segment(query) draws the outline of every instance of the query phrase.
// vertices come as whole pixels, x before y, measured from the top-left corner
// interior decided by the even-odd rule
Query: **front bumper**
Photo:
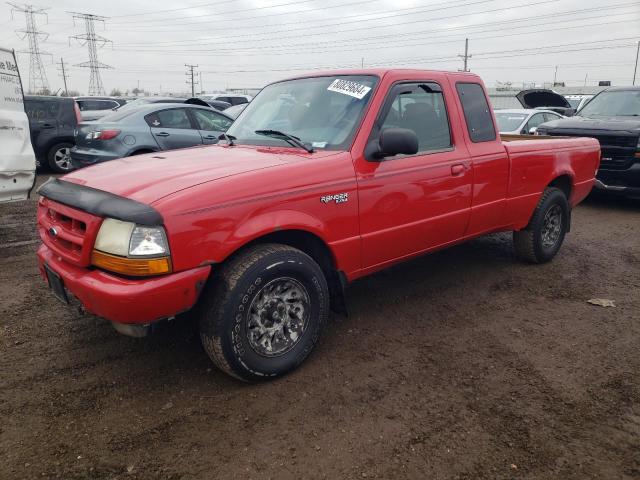
[[[171,274],[150,278],[136,279],[124,278],[96,269],[81,268],[64,261],[45,245],[41,245],[37,253],[40,272],[46,282],[45,264],[61,277],[66,289],[78,299],[86,311],[118,324],[127,324],[131,326],[142,326],[171,317],[191,309],[195,304],[211,270],[209,265]]]
[[[76,146],[71,149],[70,155],[72,163],[75,168],[80,168],[95,164],[117,159],[123,156],[116,153],[102,151],[102,150],[82,148]]]
[[[595,187],[600,190],[621,194],[632,197],[640,197],[640,162],[635,162],[628,169],[620,170],[606,169],[600,168],[597,173]]]

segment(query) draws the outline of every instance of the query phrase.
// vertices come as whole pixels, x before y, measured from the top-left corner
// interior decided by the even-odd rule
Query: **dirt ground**
[[[51,295],[38,275],[34,254],[37,244],[34,201],[0,207],[0,479],[301,479],[305,478],[530,479],[640,479],[640,202],[591,198],[574,211],[573,228],[556,260],[538,267],[515,261],[509,234],[495,235],[422,258],[354,283],[349,289],[349,317],[334,315],[317,349],[300,369],[279,381],[255,386],[241,384],[216,370],[205,355],[189,317],[172,323],[147,339],[133,339],[117,334],[107,322],[66,308]],[[616,308],[604,308],[586,303],[593,296],[615,300]]]

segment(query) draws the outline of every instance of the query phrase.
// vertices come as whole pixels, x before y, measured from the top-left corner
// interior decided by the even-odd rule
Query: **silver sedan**
[[[543,123],[564,118],[563,116],[555,112],[549,110],[527,109],[505,109],[503,110],[496,110],[495,113],[499,131],[502,134],[535,134],[538,126]]]
[[[75,146],[71,151],[71,160],[75,168],[138,154],[189,147],[197,145],[217,143],[220,135],[226,131],[233,122],[233,118],[211,108],[186,104],[162,104],[156,103],[118,111],[108,115],[96,122],[80,123],[75,133]]]

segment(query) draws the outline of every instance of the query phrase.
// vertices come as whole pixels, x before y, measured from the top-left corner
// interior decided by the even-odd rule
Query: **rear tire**
[[[74,144],[67,142],[62,142],[51,147],[47,155],[47,161],[50,168],[57,173],[67,173],[74,170],[70,155],[70,151]]]
[[[264,244],[249,248],[229,261],[210,280],[203,294],[200,316],[200,334],[203,346],[211,359],[221,370],[241,380],[250,381],[268,380],[285,374],[300,365],[308,356],[316,344],[327,319],[329,308],[329,292],[322,270],[313,259],[301,251],[289,246],[277,244]]]
[[[545,263],[554,258],[561,246],[569,226],[570,214],[570,208],[565,194],[559,188],[549,187],[544,191],[529,223],[525,229],[513,232],[513,239],[516,255],[523,260],[533,263]]]

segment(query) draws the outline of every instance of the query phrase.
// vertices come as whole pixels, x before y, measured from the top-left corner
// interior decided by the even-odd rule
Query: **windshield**
[[[306,78],[280,82],[264,88],[252,102],[248,104],[242,114],[226,133],[238,144],[244,144],[274,146],[285,146],[290,144],[281,136],[275,135],[266,136],[255,132],[268,130],[279,131],[298,138],[315,149],[344,149],[348,147],[359,124],[365,107],[372,95],[372,91],[378,77],[359,75]]]
[[[591,99],[578,113],[578,115],[587,117],[592,116],[640,116],[640,90],[629,90],[625,91],[609,91],[603,92]]]
[[[582,97],[575,98],[571,98],[565,97],[566,99],[569,103],[572,108],[577,109],[581,102],[582,98]]]
[[[519,114],[503,112],[495,112],[495,113],[499,131],[504,132],[513,131],[518,129],[527,116],[526,114]]]

